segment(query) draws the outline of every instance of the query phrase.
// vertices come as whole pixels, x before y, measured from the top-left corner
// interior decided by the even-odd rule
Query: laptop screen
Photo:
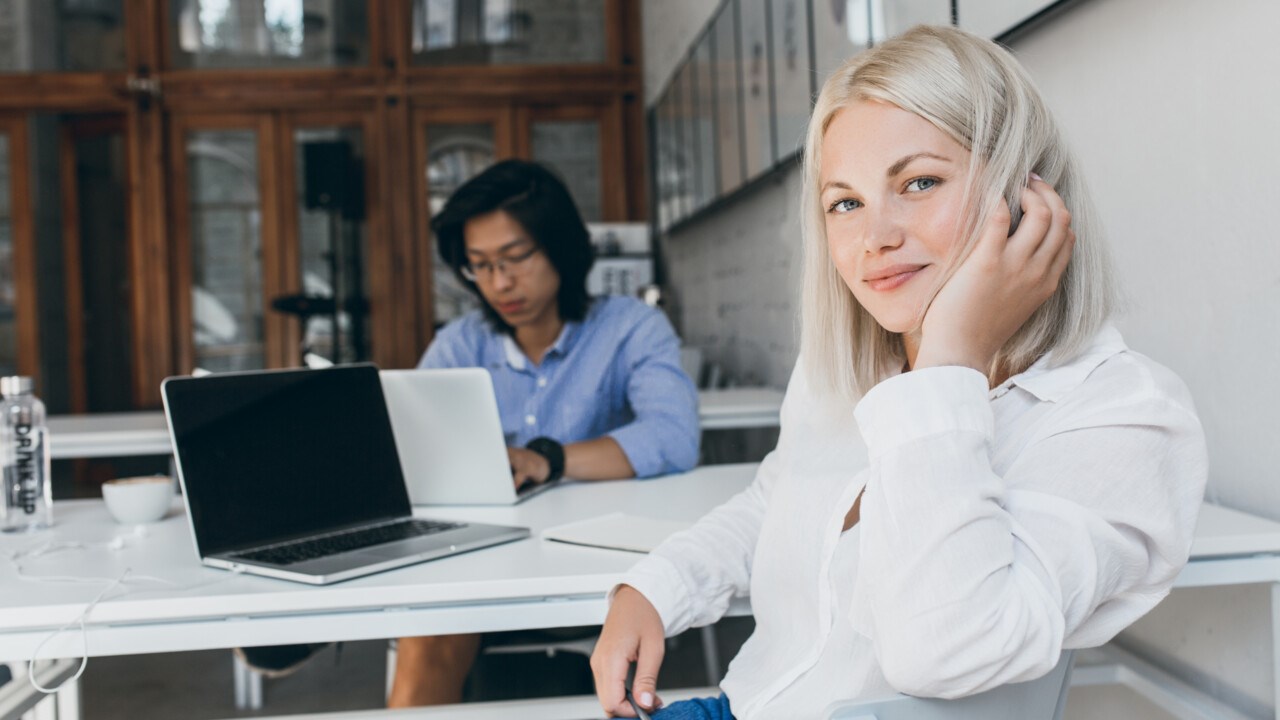
[[[345,525],[411,515],[410,507],[376,367],[357,365],[320,370],[271,371],[170,379],[163,384],[166,406],[198,549],[205,556],[329,530]]]

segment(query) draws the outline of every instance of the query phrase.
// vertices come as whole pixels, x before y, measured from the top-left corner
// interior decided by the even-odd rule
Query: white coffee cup
[[[117,522],[124,524],[138,524],[155,522],[163,518],[171,506],[174,495],[173,482],[171,478],[166,476],[146,476],[114,479],[104,482],[102,486],[103,499],[109,512]]]

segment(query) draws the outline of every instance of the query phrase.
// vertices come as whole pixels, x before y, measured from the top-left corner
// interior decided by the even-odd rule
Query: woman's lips
[[[895,289],[906,283],[924,269],[924,265],[905,270],[896,273],[873,279],[868,279],[866,282],[871,289],[877,291],[887,291]]]
[[[498,311],[503,314],[513,314],[520,311],[524,305],[524,301],[515,301],[513,302],[497,304]]]

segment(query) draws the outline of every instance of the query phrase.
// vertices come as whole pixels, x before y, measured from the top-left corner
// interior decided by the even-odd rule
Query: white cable
[[[6,557],[14,566],[18,579],[28,582],[73,583],[109,583],[85,608],[77,617],[52,632],[39,643],[33,651],[28,666],[28,678],[34,688],[43,694],[55,694],[68,684],[78,680],[86,668],[89,655],[88,651],[86,622],[91,611],[116,587],[126,587],[126,595],[131,593],[126,586],[131,582],[153,582],[176,587],[176,592],[183,592],[226,582],[240,575],[243,571],[238,568],[229,575],[210,581],[182,587],[172,581],[152,576],[132,575],[132,568],[126,568],[117,578],[65,576],[44,576],[28,574],[21,561],[67,550],[87,550],[99,547],[119,550],[125,547],[124,536],[117,536],[110,541],[90,544],[75,542],[49,542],[24,550],[9,552]],[[74,675],[53,688],[46,688],[38,682],[35,676],[35,667],[40,652],[49,642],[77,623],[81,632],[82,655],[78,669]],[[146,589],[135,589],[131,592],[146,592]]]
[[[126,568],[122,574],[112,582],[94,598],[79,616],[56,630],[39,643],[33,651],[28,666],[28,678],[34,688],[43,694],[55,694],[69,683],[73,683],[81,677],[87,665],[88,656],[86,620],[88,615],[107,593],[121,584],[130,573],[130,569]],[[82,656],[80,664],[74,675],[53,688],[47,688],[39,683],[35,675],[35,670],[38,656],[40,651],[45,645],[71,626],[78,623],[80,627],[82,639]]]

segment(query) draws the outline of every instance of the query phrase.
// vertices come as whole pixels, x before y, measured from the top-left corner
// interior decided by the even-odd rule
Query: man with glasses
[[[665,315],[631,297],[589,297],[585,279],[594,259],[589,234],[563,182],[537,163],[509,160],[494,165],[459,188],[431,223],[441,258],[480,299],[481,308],[441,328],[419,364],[421,368],[483,367],[491,371],[516,486],[549,481],[564,475],[581,481],[642,477],[689,470],[696,464],[699,438],[695,386],[680,367],[678,341]],[[400,639],[391,708],[457,702],[482,640],[475,634]]]

